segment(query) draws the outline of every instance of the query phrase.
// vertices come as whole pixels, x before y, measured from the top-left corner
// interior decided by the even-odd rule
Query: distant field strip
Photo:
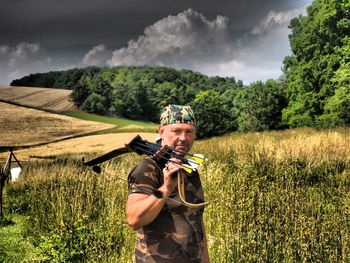
[[[114,128],[115,125],[83,120],[57,114],[50,113],[38,110],[17,106],[2,102],[0,102],[0,127],[1,131],[0,146],[15,146],[34,145],[65,139],[108,129]]]
[[[71,90],[55,89],[46,88],[28,87],[2,86],[0,86],[0,100],[21,105],[35,108],[39,109],[55,111],[59,112],[64,111],[75,110],[76,108],[73,103],[70,99]]]
[[[61,113],[64,114],[64,115],[77,118],[79,119],[93,121],[106,123],[113,124],[117,126],[119,130],[122,129],[150,129],[154,131],[155,133],[157,130],[157,124],[149,122],[132,120],[127,119],[123,118],[115,118],[104,116],[83,112],[70,111],[66,111]]]
[[[86,136],[80,137],[40,146],[24,149],[19,149],[15,151],[16,156],[21,159],[46,159],[53,158],[68,154],[80,155],[82,156],[87,154],[96,153],[102,154],[118,148],[124,147],[128,143],[137,135],[140,135],[142,138],[151,142],[154,142],[157,136],[157,133],[116,133],[112,134],[105,134]],[[0,159],[4,160],[8,155],[7,151],[3,153],[0,153]]]

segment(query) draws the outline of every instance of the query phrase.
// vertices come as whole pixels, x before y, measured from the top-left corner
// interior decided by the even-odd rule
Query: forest
[[[12,86],[32,86],[65,89],[73,89],[72,99],[79,108],[90,113],[109,116],[119,116],[137,120],[158,121],[159,111],[168,104],[184,104],[193,106],[198,120],[198,138],[206,138],[233,132],[261,131],[301,127],[325,128],[345,126],[350,123],[350,36],[350,3],[346,0],[316,0],[307,9],[307,15],[294,18],[290,23],[291,33],[289,37],[292,54],[284,58],[281,76],[277,79],[258,81],[245,85],[234,77],[209,77],[199,73],[186,70],[176,70],[171,68],[142,66],[138,67],[94,67],[78,68],[62,71],[32,74],[11,82]]]

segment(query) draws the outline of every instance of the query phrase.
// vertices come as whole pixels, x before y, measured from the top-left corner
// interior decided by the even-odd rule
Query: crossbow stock
[[[146,154],[147,155],[151,155],[154,159],[158,160],[163,159],[169,162],[175,163],[181,166],[186,172],[190,173],[195,170],[207,160],[203,155],[199,154],[192,154],[172,148],[166,145],[164,146],[144,140],[138,135],[123,147],[113,150],[105,154],[86,162],[83,157],[83,164],[92,167],[93,171],[97,173],[101,173],[101,168],[97,165],[106,161],[123,154],[131,152],[135,152],[140,155]],[[178,174],[178,190],[180,199],[182,203],[186,206],[193,208],[197,208],[205,206],[209,204],[209,202],[205,202],[196,204],[186,202],[185,197],[185,174],[181,169]],[[153,194],[158,197],[163,197],[162,193],[156,190],[147,189]],[[169,159],[173,157],[182,161],[180,162]],[[189,156],[192,158],[186,158],[183,156]]]

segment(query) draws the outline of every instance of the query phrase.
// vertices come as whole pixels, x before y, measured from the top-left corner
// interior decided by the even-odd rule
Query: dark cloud
[[[214,1],[210,0],[180,0],[176,1],[170,0],[120,0],[116,1],[110,0],[59,0],[5,0],[0,11],[0,26],[1,44],[13,45],[23,41],[30,42],[38,42],[44,45],[72,45],[104,43],[108,45],[115,44],[123,45],[129,40],[135,38],[143,32],[144,28],[169,15],[176,15],[190,8],[204,15],[209,19],[214,19],[218,14],[230,18],[232,30],[238,30],[252,27],[271,10],[280,11],[298,7],[303,0],[294,1],[286,0],[221,0]]]
[[[46,53],[45,49],[39,44],[27,43],[23,42],[13,47],[4,45],[0,46],[0,80],[7,84],[12,80],[23,76],[23,73],[29,73],[31,68],[35,68],[36,71],[45,71],[49,65],[51,67],[51,59]]]
[[[203,15],[191,9],[189,9],[175,16],[169,16],[158,21],[156,23],[145,28],[143,35],[139,36],[137,40],[131,40],[126,48],[118,49],[113,52],[113,56],[107,63],[112,66],[123,65],[158,65],[179,68],[184,68],[195,69],[197,64],[210,60],[215,60],[220,61],[226,58],[231,52],[228,30],[228,18],[222,16],[218,16],[213,20],[209,20]]]
[[[10,61],[5,61],[12,56],[20,43],[24,45],[38,45],[43,54],[35,58],[31,54],[23,65],[30,65],[30,59],[36,63],[30,68],[18,67],[17,75],[37,70],[43,71],[38,61],[45,61],[47,70],[92,64],[101,65],[105,61],[112,65],[117,64],[120,59],[128,63],[133,59],[145,63],[187,68],[200,70],[204,73],[223,74],[224,71],[235,76],[235,72],[228,68],[237,68],[236,72],[251,67],[252,54],[263,53],[264,58],[270,54],[281,61],[288,51],[288,41],[286,28],[291,10],[304,7],[312,0],[182,0],[78,0],[3,0],[0,11],[0,47],[10,53],[2,56],[1,66],[3,70],[0,83],[10,80]],[[193,28],[185,30],[171,31],[181,27],[180,15],[192,23]],[[279,42],[281,47],[267,45],[262,43],[273,43],[273,37]],[[212,65],[221,70],[213,72]],[[153,44],[147,48],[147,41]],[[138,50],[132,51],[133,44]],[[192,14],[187,14],[188,10],[192,10]],[[250,47],[261,50],[249,50]],[[210,29],[210,24],[217,25]],[[171,40],[173,36],[182,40],[175,39]],[[169,45],[169,39],[174,45]],[[218,29],[221,22],[222,29]],[[262,48],[269,49],[262,52]]]
[[[281,74],[280,70],[284,56],[288,54],[288,25],[290,20],[303,10],[297,9],[281,12],[270,11],[257,25],[248,32],[235,40],[230,37],[229,19],[221,15],[212,20],[208,20],[204,15],[189,9],[177,15],[166,17],[147,27],[137,39],[129,41],[127,47],[114,50],[113,56],[105,63],[110,66],[155,65],[194,70],[210,75],[229,76],[234,76],[247,82],[276,77]],[[101,55],[100,63],[106,55],[106,49],[99,46],[90,51],[94,54],[95,61]]]

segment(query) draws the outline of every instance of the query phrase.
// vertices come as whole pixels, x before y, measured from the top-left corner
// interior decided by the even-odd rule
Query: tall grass
[[[122,165],[118,162],[113,164],[113,171],[108,174],[104,173],[100,175],[87,168],[82,166],[80,159],[72,156],[62,159],[58,159],[51,163],[36,163],[27,169],[26,176],[21,182],[14,184],[8,189],[7,193],[12,199],[11,211],[24,213],[28,216],[27,235],[32,237],[33,242],[41,252],[44,262],[129,262],[131,257],[132,234],[127,225],[124,213],[124,205],[126,198],[126,184],[115,177],[119,175],[126,176],[129,165],[125,166],[125,159]]]
[[[200,170],[206,198],[211,204],[205,209],[205,221],[211,262],[350,262],[350,187],[349,166],[350,162],[349,129],[318,131],[307,129],[225,136],[197,142],[192,152],[204,153],[210,161]],[[43,261],[54,262],[132,262],[134,234],[127,225],[125,215],[125,203],[127,195],[127,184],[116,177],[124,178],[141,157],[133,153],[116,158],[103,166],[105,173],[98,175],[80,165],[80,156],[72,156],[49,163],[32,163],[25,172],[25,177],[19,182],[7,188],[7,198],[11,199],[10,209],[28,215],[27,234],[32,237],[33,243],[40,251]]]

